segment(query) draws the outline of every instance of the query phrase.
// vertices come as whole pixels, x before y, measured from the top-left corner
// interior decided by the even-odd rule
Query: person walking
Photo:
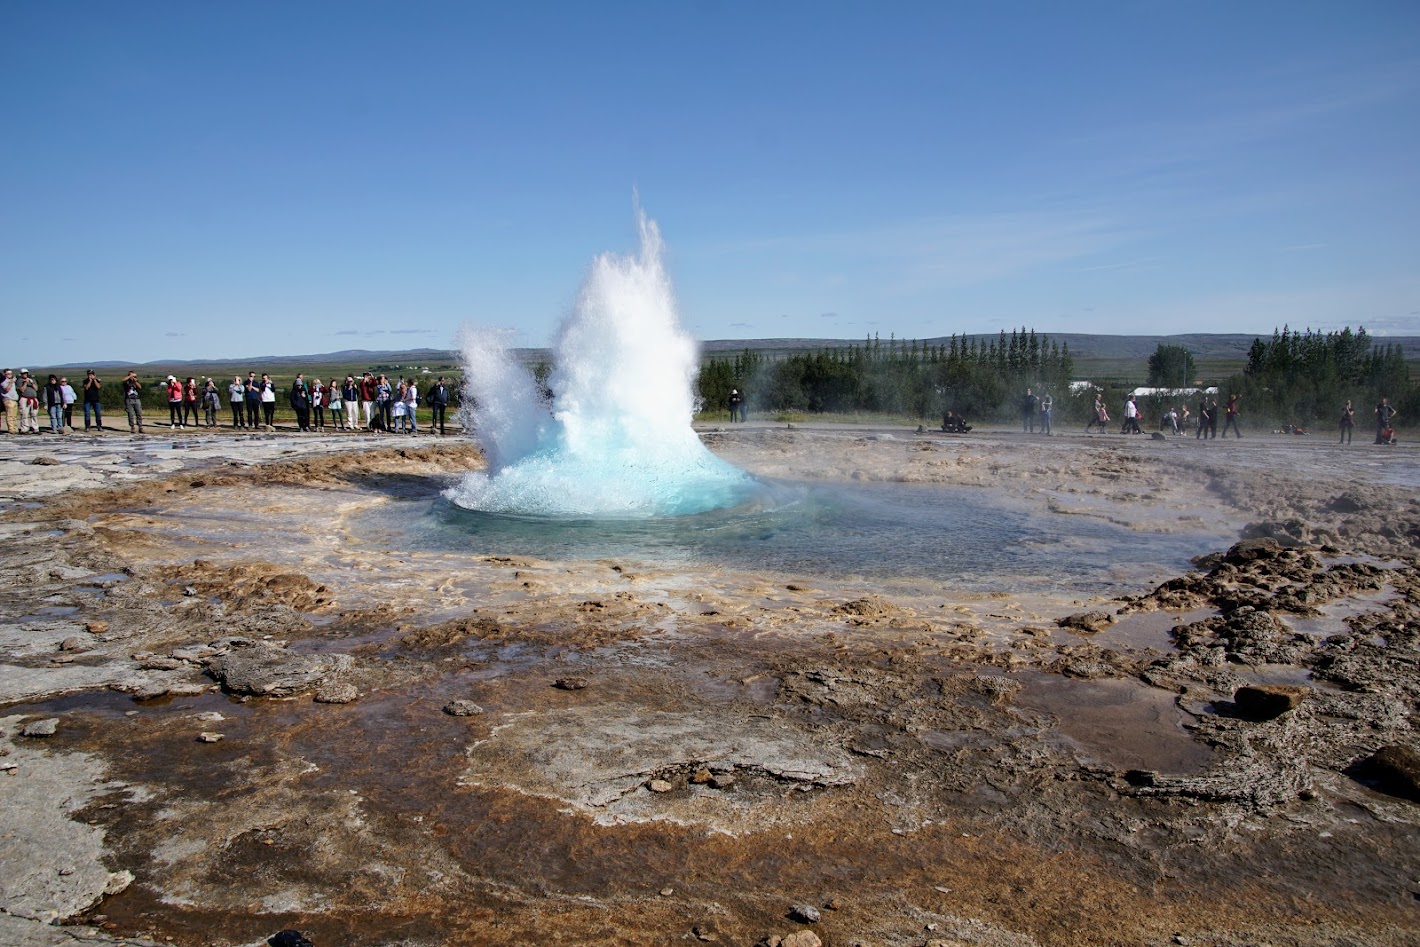
[[[449,402],[449,391],[444,378],[440,375],[427,397],[432,410],[430,425],[431,432],[437,427],[438,432],[442,437],[445,433],[445,422],[447,409]]]
[[[100,431],[104,429],[102,419],[101,394],[101,382],[93,370],[88,370],[82,386],[85,424],[85,431],[91,430],[91,410],[94,428]]]
[[[1242,438],[1238,424],[1238,419],[1240,415],[1238,404],[1241,396],[1233,392],[1229,397],[1226,407],[1225,423],[1222,436],[1225,440],[1229,428],[1233,430],[1238,440]]]
[[[1142,428],[1139,423],[1139,411],[1134,395],[1127,397],[1124,410],[1125,418],[1121,433],[1130,434],[1142,434]]]
[[[130,370],[121,384],[127,418],[130,428],[130,433],[137,434],[143,433],[143,421],[141,395],[143,386],[137,378],[135,371]]]
[[[1094,399],[1094,404],[1092,408],[1090,417],[1085,428],[1085,433],[1090,433],[1095,425],[1099,426],[1101,433],[1105,433],[1107,429],[1108,415],[1101,393],[1097,392]]]
[[[12,369],[6,368],[0,378],[0,401],[3,401],[6,424],[6,432],[10,435],[17,435],[19,431],[19,388]]]
[[[1375,410],[1376,424],[1376,444],[1391,443],[1395,441],[1392,422],[1397,412],[1389,402],[1388,397],[1382,397]]]

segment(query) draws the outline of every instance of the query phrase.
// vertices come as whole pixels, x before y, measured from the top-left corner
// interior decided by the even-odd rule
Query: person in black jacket
[[[432,409],[431,430],[437,428],[441,436],[445,434],[446,413],[449,402],[449,390],[444,377],[440,376],[427,395],[427,402]]]
[[[309,431],[310,413],[310,395],[302,373],[298,373],[295,378],[290,392],[289,399],[297,420],[298,429],[303,432]]]

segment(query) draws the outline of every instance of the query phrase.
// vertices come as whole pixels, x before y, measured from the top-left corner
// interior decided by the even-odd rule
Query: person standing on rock
[[[1343,408],[1340,421],[1340,443],[1351,444],[1355,424],[1355,412],[1352,401],[1348,399]]]
[[[1231,427],[1238,439],[1242,438],[1238,424],[1238,419],[1240,415],[1238,404],[1241,396],[1233,392],[1229,397],[1226,408],[1226,417],[1222,436],[1225,440],[1228,431]]]
[[[91,410],[94,428],[103,431],[101,400],[101,382],[93,370],[88,370],[84,381],[82,385],[85,423],[85,430],[89,431],[91,427]]]
[[[1023,432],[1034,433],[1035,429],[1035,423],[1038,400],[1029,387],[1028,387],[1022,400],[1021,405],[1023,424]]]
[[[297,373],[289,394],[289,402],[295,414],[299,431],[304,432],[309,431],[310,412],[310,395],[302,373]]]
[[[20,373],[19,389],[20,427],[20,432],[39,433],[37,418],[39,389],[36,383],[27,370],[22,369]]]
[[[1046,435],[1052,435],[1053,398],[1047,393],[1041,397],[1040,405],[1042,428],[1042,432]]]
[[[377,421],[382,421],[376,409],[378,392],[378,384],[371,372],[365,371],[360,384],[360,398],[364,427],[368,430],[375,430]]]
[[[743,398],[737,389],[732,389],[729,395],[728,401],[729,415],[730,422],[733,423],[737,421],[740,408],[743,402]]]
[[[213,379],[209,377],[205,380],[202,397],[206,426],[214,429],[217,425],[217,416],[220,409],[220,396],[217,385]]]
[[[445,433],[445,425],[447,408],[449,403],[449,390],[444,377],[440,376],[428,394],[427,398],[432,410],[430,425],[431,433],[437,426],[438,432],[442,437]]]
[[[6,368],[0,378],[0,398],[4,405],[7,434],[14,435],[19,434],[19,401],[18,386],[13,374],[13,370]]]
[[[137,378],[135,371],[130,370],[121,384],[130,432],[135,434],[143,433],[143,421],[141,397],[142,385]]]
[[[274,428],[274,416],[277,398],[274,384],[267,373],[262,373],[259,391],[260,404],[263,416],[264,425],[269,428]]]
[[[1376,424],[1376,444],[1394,443],[1394,435],[1392,422],[1397,412],[1389,402],[1388,397],[1382,397],[1375,410]]]
[[[360,387],[352,374],[347,376],[341,388],[344,410],[343,427],[348,430],[352,430],[359,426],[359,413],[361,396]]]
[[[261,393],[260,385],[254,371],[249,371],[244,387],[244,395],[243,399],[246,418],[246,428],[255,429],[260,425],[260,415]]]
[[[62,399],[63,427],[73,432],[73,406],[77,399],[77,395],[65,376],[60,376],[59,381]]]
[[[244,424],[244,417],[245,385],[239,375],[234,375],[232,383],[228,386],[229,402],[232,413],[232,426],[234,430],[242,428]]]
[[[188,426],[189,417],[193,428],[199,426],[199,404],[201,397],[198,384],[195,377],[189,377],[183,385],[183,419],[182,423],[184,427]]]
[[[47,383],[44,388],[44,395],[51,427],[51,433],[58,434],[63,432],[63,396],[62,387],[56,374],[50,374]]]

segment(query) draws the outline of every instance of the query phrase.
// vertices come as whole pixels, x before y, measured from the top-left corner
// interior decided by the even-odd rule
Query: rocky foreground
[[[0,560],[9,579],[0,595],[0,943],[258,944],[287,928],[318,944],[663,944],[669,942],[805,945],[1420,944],[1420,573],[1420,455],[1408,446],[1346,449],[1285,436],[1220,443],[984,434],[953,438],[847,430],[745,428],[703,434],[714,451],[764,477],[905,483],[989,491],[1040,515],[1095,517],[1135,531],[1181,528],[1211,537],[1190,571],[1157,575],[1122,594],[1064,581],[966,594],[906,575],[898,582],[670,566],[652,561],[544,561],[493,548],[417,549],[372,524],[425,513],[441,488],[480,460],[468,444],[275,437],[207,439],[199,447],[151,439],[35,439],[0,452]]]

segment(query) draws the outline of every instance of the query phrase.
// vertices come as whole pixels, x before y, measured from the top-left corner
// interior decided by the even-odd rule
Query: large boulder
[[[268,697],[286,696],[312,690],[352,665],[354,660],[348,655],[304,655],[267,642],[247,639],[230,639],[224,653],[208,658],[204,663],[205,670],[229,693]]]

